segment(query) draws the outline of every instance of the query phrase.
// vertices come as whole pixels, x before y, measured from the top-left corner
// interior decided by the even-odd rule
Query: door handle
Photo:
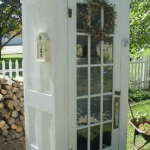
[[[121,95],[121,91],[115,91],[115,95],[121,96],[119,95]]]
[[[119,128],[119,122],[120,108],[120,97],[115,97],[114,100],[114,119],[113,128],[115,129]]]

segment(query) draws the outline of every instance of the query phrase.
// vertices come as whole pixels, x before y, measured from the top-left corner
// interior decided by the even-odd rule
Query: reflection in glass
[[[84,68],[77,68],[77,96],[84,96],[88,94],[88,68],[82,67]]]
[[[92,97],[91,100],[91,109],[90,114],[91,114],[90,118],[90,122],[91,124],[100,122],[100,97]]]
[[[105,9],[104,9],[104,24],[106,26],[107,24],[109,25],[110,23],[110,21],[113,23],[109,29],[109,31],[108,34],[113,34],[114,33],[114,26],[115,26],[114,21],[115,21],[115,16],[114,17],[113,20],[112,20],[112,17],[110,15],[107,14],[107,10],[105,11]],[[111,9],[112,12],[114,11],[114,8],[112,7],[112,8],[108,8]],[[112,20],[112,21],[111,21]]]
[[[91,67],[91,94],[97,94],[101,93],[101,68],[99,67]]]
[[[77,102],[77,125],[80,126],[87,125],[88,119],[88,100],[86,99],[78,99]]]
[[[90,130],[90,150],[99,150],[100,148],[100,126],[93,126],[95,127],[91,127]]]
[[[113,37],[109,37],[109,42],[110,40],[109,44],[107,43],[108,44],[104,44],[103,49],[103,56],[104,54],[103,59],[104,63],[113,63]]]
[[[103,121],[107,121],[112,119],[112,95],[106,95],[108,96],[104,96],[103,99]]]
[[[77,131],[77,150],[87,150],[87,142],[88,132],[87,127],[86,129],[82,129]]]
[[[84,25],[83,27],[84,18],[83,14],[87,14],[87,11],[86,6],[88,5],[84,4],[77,4],[77,32],[83,32],[83,29]]]
[[[103,127],[103,144],[102,148],[106,148],[111,146],[111,135],[112,127],[112,123],[107,123],[109,124],[104,124]]]
[[[87,64],[88,62],[88,37],[86,36],[77,36],[77,50],[76,54],[77,58],[77,64],[79,65],[83,64]]]
[[[104,67],[103,76],[104,81],[103,85],[103,89],[104,93],[108,92],[112,92],[113,80],[113,67],[111,66],[107,66],[109,67]]]
[[[96,41],[92,39],[91,40],[91,64],[100,64],[101,62],[101,46],[100,41]]]

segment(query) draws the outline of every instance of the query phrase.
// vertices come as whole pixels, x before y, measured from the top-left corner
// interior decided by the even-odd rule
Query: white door
[[[128,66],[122,69],[125,65],[125,60],[127,66],[128,64],[128,49],[122,46],[122,40],[124,37],[128,38],[129,30],[128,14],[129,12],[129,1],[124,2],[123,0],[111,0],[112,3],[116,5],[115,10],[117,14],[116,24],[117,26],[113,34],[108,35],[110,39],[111,43],[109,44],[105,44],[100,41],[95,41],[88,35],[83,31],[83,16],[79,15],[82,13],[86,13],[86,2],[83,0],[68,0],[68,7],[72,13],[68,19],[68,77],[69,81],[68,85],[69,95],[68,97],[69,101],[69,150],[100,150],[104,149],[111,150],[125,150],[126,139],[126,135],[127,117],[127,85],[125,82],[124,88],[122,85],[123,76],[128,74]],[[103,28],[104,20],[108,18],[104,11],[103,7],[100,11],[99,16],[101,21],[101,25]],[[123,81],[127,81],[128,76],[126,76]],[[123,92],[124,97],[120,96]],[[122,16],[124,18],[122,21]]]
[[[52,101],[52,97],[50,85],[51,79],[50,69],[51,70],[50,62],[45,62],[38,60],[37,59],[37,45],[36,40],[39,33],[39,26],[40,22],[39,15],[39,11],[38,13],[40,3],[38,2],[35,4],[31,2],[27,3],[24,0],[23,7],[23,20],[24,24],[23,33],[23,44],[24,42],[23,48],[26,49],[23,53],[24,62],[24,66],[25,100],[25,118],[26,124],[25,122],[26,140],[26,150],[51,150],[52,145],[51,140],[51,130],[52,118],[52,114],[54,106],[54,104]]]

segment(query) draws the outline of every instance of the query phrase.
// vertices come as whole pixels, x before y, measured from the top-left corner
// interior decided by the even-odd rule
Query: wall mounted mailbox
[[[50,61],[50,40],[47,34],[48,33],[42,32],[41,34],[40,32],[36,40],[37,42],[37,60],[40,61]]]

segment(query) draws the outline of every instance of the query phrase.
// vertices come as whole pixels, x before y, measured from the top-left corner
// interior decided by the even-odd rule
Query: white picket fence
[[[8,66],[10,67],[6,68],[6,63],[3,59],[2,64],[1,68],[3,68],[0,70],[0,74],[6,75],[10,77],[15,78],[13,77],[23,76],[23,68],[23,64],[21,61],[22,64],[21,65],[22,67],[20,68],[19,69],[19,64],[17,59],[15,62],[15,68],[13,68],[12,64],[13,66],[13,63],[10,59],[9,62]]]
[[[144,56],[141,58],[137,60],[132,60],[130,63],[129,78],[129,88],[131,89],[135,88],[140,89],[149,89],[150,81],[150,55],[145,55],[147,56]]]

